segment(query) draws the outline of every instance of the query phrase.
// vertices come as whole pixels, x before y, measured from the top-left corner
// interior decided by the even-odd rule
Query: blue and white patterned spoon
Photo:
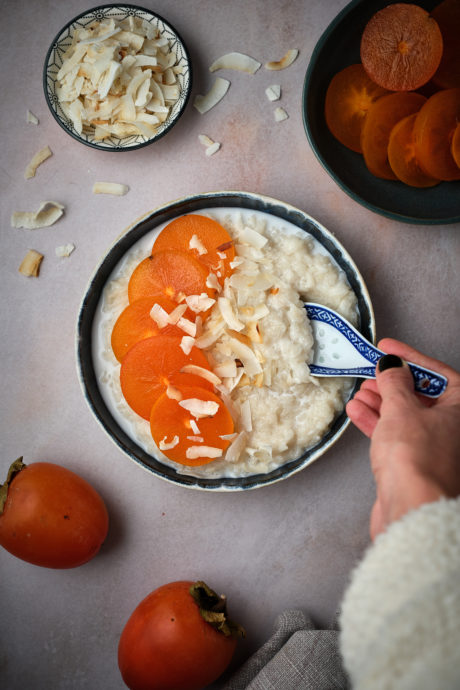
[[[325,377],[338,376],[347,376],[365,378],[375,378],[375,370],[377,362],[385,353],[378,349],[365,338],[346,320],[335,311],[316,303],[305,303],[307,315],[311,323],[315,343],[313,361],[309,366],[312,375]],[[447,379],[440,374],[412,363],[408,363],[414,379],[415,390],[419,393],[434,398],[439,397],[444,391],[447,385]]]

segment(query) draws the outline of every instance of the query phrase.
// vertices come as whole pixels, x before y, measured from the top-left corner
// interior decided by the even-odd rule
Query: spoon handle
[[[371,343],[352,325],[335,311],[314,303],[304,303],[310,320],[323,322],[331,325],[345,337],[370,365],[366,366],[347,368],[324,367],[313,363],[308,365],[312,374],[318,376],[347,376],[365,378],[375,378],[375,371],[377,362],[385,353],[377,348]],[[445,391],[448,382],[446,377],[427,368],[408,362],[409,367],[414,379],[414,387],[416,392],[432,398],[437,398]]]

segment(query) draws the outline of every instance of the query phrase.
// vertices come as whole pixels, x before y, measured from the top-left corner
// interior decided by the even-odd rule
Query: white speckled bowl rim
[[[375,325],[372,304],[364,281],[352,259],[332,233],[306,213],[286,203],[262,195],[237,191],[217,191],[192,196],[173,201],[150,212],[138,219],[122,233],[109,250],[91,278],[79,312],[77,327],[76,348],[77,369],[83,392],[91,411],[115,444],[132,460],[150,473],[169,482],[189,488],[214,491],[236,491],[254,489],[275,483],[293,475],[309,465],[330,449],[343,433],[350,422],[344,410],[335,420],[320,442],[304,451],[301,455],[268,473],[239,477],[204,478],[180,474],[147,453],[122,430],[114,419],[103,400],[96,377],[92,353],[92,337],[93,321],[104,286],[115,266],[137,240],[157,226],[178,216],[217,207],[247,209],[264,212],[275,217],[275,221],[287,221],[310,234],[328,251],[344,272],[357,298],[360,324],[359,329],[368,340],[375,342]],[[350,395],[356,391],[361,382],[358,378]]]

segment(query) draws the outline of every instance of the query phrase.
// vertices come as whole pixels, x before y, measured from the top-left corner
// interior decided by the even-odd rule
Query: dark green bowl
[[[359,48],[362,31],[373,14],[389,4],[388,0],[352,0],[331,23],[320,38],[313,52],[305,78],[302,101],[303,119],[307,136],[315,154],[328,173],[343,190],[357,202],[377,213],[402,222],[418,224],[443,224],[460,222],[460,181],[441,183],[434,187],[422,189],[413,188],[401,182],[376,178],[367,170],[362,155],[349,150],[333,137],[325,122],[324,107],[327,88],[333,76],[348,65],[360,62]],[[439,0],[420,0],[416,3],[430,11]]]

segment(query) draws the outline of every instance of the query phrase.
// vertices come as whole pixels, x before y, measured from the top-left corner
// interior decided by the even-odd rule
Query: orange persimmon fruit
[[[210,296],[214,296],[214,291],[206,286],[206,280],[209,273],[205,266],[186,251],[182,251],[166,249],[149,256],[138,264],[131,275],[128,285],[128,293],[129,301],[133,302],[141,298],[161,294],[171,299],[176,299],[180,293],[187,295],[206,293]]]
[[[395,3],[387,6],[375,13],[366,25],[361,38],[360,51],[361,60],[365,70],[371,79],[383,88],[394,91],[409,91],[417,89],[429,81],[439,67],[443,50],[443,41],[441,31],[436,21],[427,11],[415,4]]]
[[[178,385],[177,389],[183,397],[181,401],[169,398],[166,393],[160,396],[152,407],[150,422],[152,436],[156,444],[160,447],[160,441],[171,444],[175,436],[177,442],[173,447],[161,450],[168,458],[183,465],[192,466],[206,465],[217,458],[204,455],[194,458],[187,458],[187,448],[203,446],[225,450],[231,442],[220,437],[234,433],[234,425],[231,415],[222,400],[212,392],[200,386],[190,386]],[[189,410],[178,404],[182,401],[193,399],[203,401],[211,401],[218,405],[217,413],[196,419]],[[196,423],[200,434],[195,433],[192,428],[192,420]]]
[[[460,123],[457,125],[452,138],[451,151],[454,160],[460,169]]]
[[[328,127],[332,134],[344,145],[354,151],[362,153],[360,138],[364,120],[371,105],[379,98],[389,92],[374,83],[369,77],[361,64],[354,64],[345,68],[336,74],[331,81],[326,93],[325,104],[325,116]]]
[[[152,407],[154,403],[166,390],[170,386],[184,385],[199,386],[213,391],[213,384],[200,376],[181,372],[182,367],[188,364],[193,364],[206,369],[210,369],[208,361],[203,352],[196,347],[192,347],[190,354],[186,355],[180,347],[181,337],[157,335],[138,342],[129,349],[122,361],[120,371],[120,380],[122,393],[129,406],[144,419],[149,420]]]
[[[421,108],[417,115],[414,126],[415,148],[417,159],[426,173],[441,180],[450,181],[460,179],[460,169],[453,156],[451,149],[454,133],[460,120],[460,88],[453,88],[440,91],[431,96]]]
[[[231,236],[218,222],[208,217],[197,214],[187,214],[179,217],[170,222],[160,233],[153,244],[152,254],[167,249],[174,249],[190,252],[195,258],[218,276],[220,282],[223,283],[224,278],[232,273],[230,262],[236,257]],[[192,239],[195,235],[199,244],[198,249]]]
[[[438,24],[443,38],[443,52],[440,64],[434,75],[432,80],[437,87],[442,89],[460,87],[460,0],[445,0],[434,8],[431,14]]]
[[[178,306],[176,302],[162,295],[152,297],[142,298],[131,303],[122,311],[114,325],[111,336],[111,345],[115,356],[120,363],[130,347],[139,341],[159,334],[183,337],[184,333],[177,325],[169,324],[160,329],[158,325],[150,315],[151,308],[157,303],[169,314]],[[182,316],[193,321],[195,316],[188,308]]]
[[[417,112],[402,119],[395,125],[391,131],[388,146],[388,160],[393,171],[398,179],[408,185],[421,188],[433,186],[439,183],[440,180],[433,178],[425,173],[420,166],[416,157],[413,130]]]
[[[398,92],[383,96],[370,107],[362,129],[361,142],[365,163],[370,172],[379,178],[388,179],[397,179],[388,160],[388,145],[391,131],[396,123],[405,117],[418,111],[427,100],[424,96],[413,92]]]

